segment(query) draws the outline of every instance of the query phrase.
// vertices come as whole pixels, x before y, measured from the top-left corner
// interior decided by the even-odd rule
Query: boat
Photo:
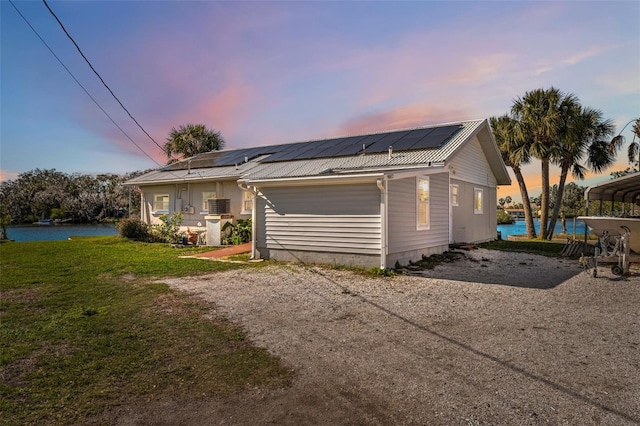
[[[36,222],[33,222],[34,225],[47,226],[53,225],[54,224],[54,220],[52,219],[42,219]]]
[[[606,232],[611,236],[621,236],[625,234],[625,232],[629,232],[629,249],[640,255],[640,218],[609,217],[603,216],[581,216],[577,219],[584,221],[591,231],[600,237]]]

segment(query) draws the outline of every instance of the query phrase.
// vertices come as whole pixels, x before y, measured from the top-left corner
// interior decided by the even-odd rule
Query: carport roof
[[[596,185],[589,187],[585,192],[585,200],[590,201],[596,200],[626,202],[634,202],[640,198],[640,172],[636,172],[636,173],[612,180]]]

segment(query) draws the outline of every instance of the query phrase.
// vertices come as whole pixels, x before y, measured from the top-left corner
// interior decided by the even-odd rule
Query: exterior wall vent
[[[224,198],[217,198],[213,199],[208,199],[208,215],[224,215],[230,213],[230,199]]]

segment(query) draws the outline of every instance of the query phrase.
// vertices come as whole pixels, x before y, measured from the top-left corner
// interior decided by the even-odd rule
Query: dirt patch
[[[169,285],[215,304],[221,314],[245,328],[254,342],[278,356],[297,374],[291,387],[275,390],[255,389],[223,398],[183,399],[177,394],[174,399],[130,404],[111,413],[109,423],[124,424],[420,424],[443,425],[508,424],[640,424],[640,275],[620,279],[603,268],[598,279],[583,274],[577,262],[517,253],[477,250],[465,254],[463,259],[408,276],[372,279],[346,271],[315,267],[291,266],[229,271],[206,276],[165,280]]]

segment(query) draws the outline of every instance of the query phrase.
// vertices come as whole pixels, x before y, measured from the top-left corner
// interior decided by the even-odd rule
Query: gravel
[[[640,424],[640,276],[635,268],[631,277],[616,277],[604,266],[596,279],[585,275],[577,261],[480,249],[463,253],[457,261],[402,276],[374,278],[348,271],[315,266],[281,264],[196,277],[162,280],[173,288],[194,294],[212,303],[216,312],[243,326],[254,343],[267,349],[296,373],[292,387],[274,390],[254,389],[225,398],[196,401],[173,400],[157,402],[143,410],[123,410],[116,423],[124,424],[397,424],[462,425],[501,424],[526,425],[550,424],[613,425]]]

